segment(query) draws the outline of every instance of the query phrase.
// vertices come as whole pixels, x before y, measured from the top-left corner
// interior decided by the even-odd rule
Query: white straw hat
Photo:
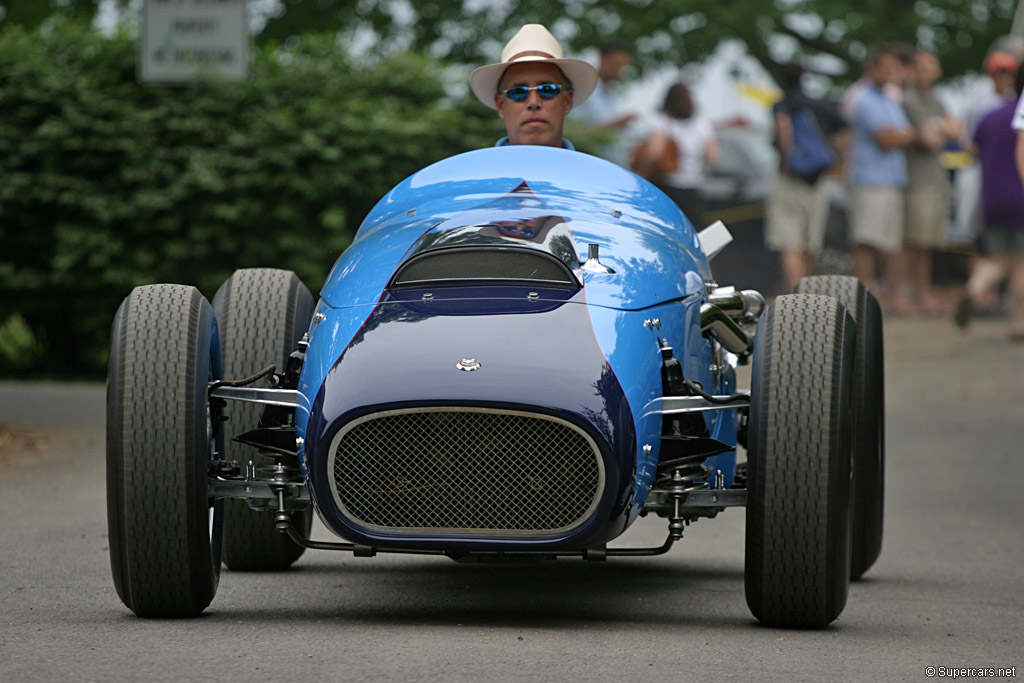
[[[511,65],[517,63],[539,61],[549,62],[557,66],[571,83],[574,91],[573,104],[577,106],[587,99],[593,91],[597,83],[598,75],[596,69],[590,64],[583,60],[563,58],[563,52],[558,40],[541,24],[527,24],[506,44],[502,52],[500,63],[479,67],[472,72],[470,82],[473,92],[481,102],[492,109],[496,108],[494,100],[499,80],[506,69]]]

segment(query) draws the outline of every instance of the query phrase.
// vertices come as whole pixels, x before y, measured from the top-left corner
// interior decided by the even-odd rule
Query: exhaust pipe
[[[748,322],[755,322],[765,308],[765,300],[762,294],[755,290],[743,290],[738,292],[729,288],[731,292],[722,288],[709,295],[709,303],[721,309],[733,319]]]
[[[740,356],[746,356],[752,352],[753,338],[740,326],[740,322],[753,323],[759,317],[765,306],[765,298],[756,290],[728,291],[717,290],[709,296],[709,301],[701,306],[701,322],[702,332],[713,334],[726,350]]]
[[[753,340],[726,311],[711,303],[704,303],[700,310],[702,332],[713,334],[725,349],[737,355],[742,356],[748,355],[752,350]]]

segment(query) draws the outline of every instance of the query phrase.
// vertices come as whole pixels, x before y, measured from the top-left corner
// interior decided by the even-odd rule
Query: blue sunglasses
[[[565,86],[551,83],[547,83],[531,87],[523,86],[512,87],[502,92],[508,98],[514,101],[525,101],[529,96],[530,91],[536,90],[539,96],[543,99],[551,99],[557,96],[566,88]]]

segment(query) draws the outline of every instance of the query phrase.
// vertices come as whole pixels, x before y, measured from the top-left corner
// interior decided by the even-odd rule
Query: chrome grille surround
[[[495,247],[486,248],[465,246],[437,249],[414,256],[400,267],[392,279],[389,287],[416,286],[445,283],[491,281],[523,282],[544,285],[578,288],[578,283],[568,267],[556,257],[533,249],[523,248]]]
[[[528,412],[469,407],[438,407],[377,412],[348,422],[332,440],[327,463],[335,503],[349,520],[369,530],[404,533],[471,534],[501,536],[548,536],[567,532],[584,524],[596,509],[605,485],[605,468],[599,447],[583,429],[556,417]]]

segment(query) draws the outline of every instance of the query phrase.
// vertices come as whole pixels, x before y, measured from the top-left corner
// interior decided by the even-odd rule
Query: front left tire
[[[232,379],[247,378],[273,363],[281,374],[302,335],[307,330],[313,313],[314,302],[310,291],[292,271],[266,268],[238,269],[217,291],[213,303],[219,325],[225,377]],[[282,571],[291,566],[304,552],[304,548],[276,529],[273,513],[251,509],[244,500],[225,500],[224,563],[233,571]],[[234,437],[258,427],[263,407],[257,404],[233,402],[229,407],[230,420],[225,425],[225,459],[242,462],[261,459],[252,448],[232,441]],[[292,513],[293,526],[308,539],[311,530],[313,510],[310,506],[306,510]],[[268,386],[265,378],[258,386]]]
[[[851,413],[856,325],[837,298],[796,293],[778,297],[761,317],[756,334],[753,361],[748,447],[745,580],[747,604],[756,618],[766,625],[796,628],[822,628],[837,618],[845,606],[850,578]]]

